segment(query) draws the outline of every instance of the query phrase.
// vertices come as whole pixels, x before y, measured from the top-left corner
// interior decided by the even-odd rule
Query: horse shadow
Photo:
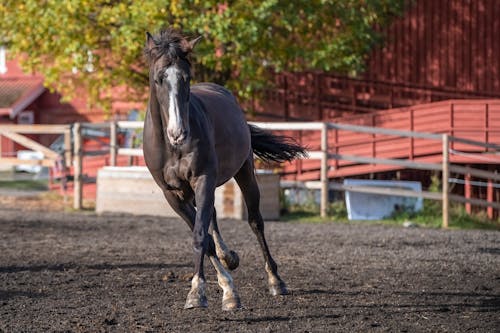
[[[58,271],[62,272],[67,270],[76,269],[105,270],[125,270],[129,269],[152,270],[171,269],[188,268],[192,267],[190,263],[173,263],[169,264],[163,263],[132,263],[112,264],[108,263],[88,264],[80,264],[69,262],[71,263],[64,263],[41,265],[34,265],[30,266],[16,265],[0,267],[0,273],[36,272],[49,271]]]
[[[38,292],[22,291],[1,290],[0,291],[0,301],[6,301],[10,299],[16,298],[23,297],[34,299],[46,297],[47,295],[48,294]]]
[[[458,292],[444,291],[436,292],[428,291],[424,292],[402,291],[393,291],[392,295],[406,297],[410,300],[414,299],[420,301],[392,304],[387,302],[381,303],[362,304],[354,302],[346,308],[369,309],[384,309],[388,310],[405,308],[415,310],[410,312],[432,311],[441,312],[447,312],[454,308],[459,308],[463,309],[467,308],[472,309],[478,312],[500,311],[500,294],[480,292]],[[380,295],[380,291],[338,291],[330,289],[317,289],[297,290],[293,294],[309,295],[344,296],[353,297],[367,295],[367,294]],[[452,298],[458,300],[454,302],[423,302],[422,299],[428,299],[435,300],[440,298],[447,299]],[[343,310],[346,307],[342,306]]]

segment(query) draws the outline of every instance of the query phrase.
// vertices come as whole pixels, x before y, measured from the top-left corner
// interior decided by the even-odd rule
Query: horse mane
[[[181,59],[188,60],[187,56],[192,50],[185,36],[178,30],[174,28],[168,28],[162,30],[157,34],[148,38],[144,51],[144,53],[149,62],[154,61],[163,56],[172,61],[176,59]]]

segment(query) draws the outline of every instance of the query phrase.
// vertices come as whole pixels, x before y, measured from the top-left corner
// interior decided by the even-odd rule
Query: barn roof
[[[40,96],[45,90],[42,79],[33,77],[26,77],[22,78],[4,78],[0,79],[0,115],[9,115],[12,120],[14,118]]]

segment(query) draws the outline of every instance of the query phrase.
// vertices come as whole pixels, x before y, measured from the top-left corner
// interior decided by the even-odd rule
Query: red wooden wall
[[[499,93],[500,87],[500,2],[496,0],[416,0],[403,17],[395,21],[386,31],[387,36],[385,46],[374,51],[368,62],[368,69],[364,76],[366,78],[387,81],[408,83],[425,86],[453,88],[461,90]]]
[[[482,142],[500,144],[500,100],[450,100],[434,103],[426,104],[405,108],[386,110],[338,119],[340,123],[431,133],[446,133],[453,136]],[[434,140],[410,138],[377,134],[357,133],[344,130],[330,130],[328,138],[329,151],[336,154],[369,157],[408,159],[414,161],[440,163],[442,158],[442,142]],[[450,159],[453,164],[489,164],[498,169],[500,162],[500,157],[494,154],[480,155],[488,149],[456,142],[450,142],[451,152]],[[375,165],[361,164],[345,160],[330,160],[328,164],[332,167],[329,173],[329,178],[339,178],[395,170],[406,169],[403,167],[379,164]],[[283,171],[290,178],[301,180],[319,180],[320,166],[320,160],[306,159],[284,164]],[[300,133],[287,133],[312,150],[320,150],[320,133],[316,131],[304,131]]]

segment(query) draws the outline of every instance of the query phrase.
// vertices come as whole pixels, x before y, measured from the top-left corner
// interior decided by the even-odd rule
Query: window
[[[18,124],[34,124],[34,112],[32,111],[24,111],[20,113],[18,117]]]

